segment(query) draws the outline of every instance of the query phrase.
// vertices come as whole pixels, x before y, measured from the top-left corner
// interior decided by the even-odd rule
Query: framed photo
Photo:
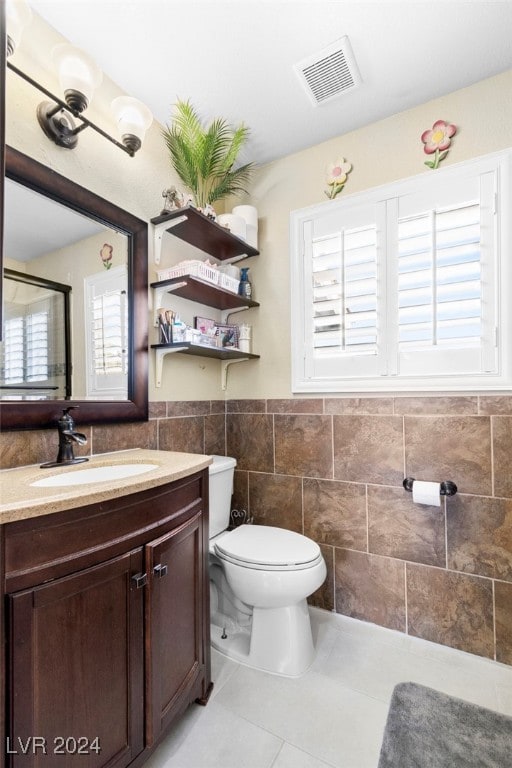
[[[202,333],[207,335],[209,331],[211,335],[216,327],[216,323],[213,319],[196,316],[194,319],[194,328],[200,331]]]
[[[224,348],[238,348],[239,342],[239,327],[236,325],[217,325],[217,331],[220,341],[220,346]]]

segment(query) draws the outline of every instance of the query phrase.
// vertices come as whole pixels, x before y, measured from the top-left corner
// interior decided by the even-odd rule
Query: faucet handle
[[[58,419],[58,428],[62,431],[66,430],[73,431],[75,427],[75,423],[73,418],[69,412],[73,409],[80,407],[78,406],[69,406],[63,410],[62,416]]]

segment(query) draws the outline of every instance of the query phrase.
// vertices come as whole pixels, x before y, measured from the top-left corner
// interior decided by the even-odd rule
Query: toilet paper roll
[[[235,206],[232,210],[232,214],[241,216],[246,222],[249,225],[253,226],[257,228],[258,224],[258,214],[257,210],[254,206],[248,205],[241,205]]]
[[[412,488],[413,503],[439,507],[441,505],[440,490],[441,490],[440,483],[414,480]]]
[[[247,232],[245,220],[240,216],[232,214],[222,214],[217,217],[217,223],[221,226],[225,227],[227,226],[232,234],[245,240]]]

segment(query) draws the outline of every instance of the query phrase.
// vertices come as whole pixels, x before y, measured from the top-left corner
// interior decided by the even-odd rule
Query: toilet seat
[[[272,571],[286,571],[301,570],[311,568],[319,564],[323,558],[318,544],[310,539],[298,533],[292,531],[270,526],[243,525],[220,537],[214,546],[215,554],[221,559],[245,568]]]

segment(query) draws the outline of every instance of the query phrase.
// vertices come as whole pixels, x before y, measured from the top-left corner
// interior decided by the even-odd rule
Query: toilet
[[[210,537],[209,553],[211,640],[213,647],[230,658],[252,667],[285,676],[299,676],[308,669],[314,658],[314,649],[308,608],[306,600],[326,579],[326,566],[318,544],[301,534],[276,527],[242,524],[229,532],[230,508],[236,462],[233,457],[213,456],[213,462],[209,467]]]

